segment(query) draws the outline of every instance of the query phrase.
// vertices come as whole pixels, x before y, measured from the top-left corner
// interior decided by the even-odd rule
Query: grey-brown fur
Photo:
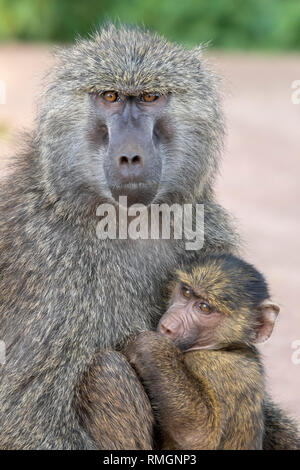
[[[148,397],[134,370],[127,361],[124,355],[115,351],[103,351],[97,354],[93,363],[83,376],[76,391],[74,406],[78,413],[80,424],[89,432],[99,449],[124,450],[152,450],[154,445],[154,418]]]
[[[174,137],[167,147],[163,147],[163,173],[156,201],[175,202],[202,202],[206,204],[205,233],[206,237],[204,250],[226,252],[236,248],[236,237],[225,211],[214,203],[212,185],[216,173],[223,136],[223,127],[214,74],[208,71],[203,61],[200,48],[189,51],[143,31],[110,26],[88,40],[79,41],[76,45],[61,52],[45,93],[36,131],[30,139],[25,153],[16,157],[14,173],[2,184],[0,204],[0,288],[0,334],[7,346],[7,362],[0,370],[0,447],[12,449],[94,449],[97,445],[81,425],[73,406],[75,390],[92,361],[97,350],[115,346],[134,333],[154,327],[163,311],[160,288],[181,262],[197,258],[198,253],[185,251],[183,241],[101,241],[96,238],[96,208],[100,202],[112,200],[106,185],[102,166],[103,152],[95,150],[89,137],[94,118],[88,91],[111,88],[132,93],[149,90],[171,92],[168,113]]]

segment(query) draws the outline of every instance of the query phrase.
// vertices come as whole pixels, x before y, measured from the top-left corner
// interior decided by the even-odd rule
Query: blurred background
[[[116,19],[132,23],[142,23],[172,39],[191,44],[201,41],[212,41],[215,47],[239,49],[245,48],[294,49],[300,48],[300,9],[299,0],[187,0],[183,2],[174,2],[174,0],[85,0],[0,0],[0,39],[5,40],[11,39],[43,41],[72,41],[75,35],[88,33],[101,22],[109,18]]]
[[[218,198],[223,205],[234,214],[244,241],[244,256],[266,274],[274,297],[281,304],[281,314],[273,336],[261,349],[265,361],[268,388],[276,400],[300,422],[300,302],[298,298],[300,291],[299,267],[300,263],[300,38],[300,0],[186,0],[182,3],[171,0],[127,0],[0,0],[0,176],[5,173],[11,155],[17,150],[20,140],[19,131],[32,128],[41,87],[41,79],[53,62],[51,51],[54,44],[72,42],[76,36],[90,34],[99,24],[109,19],[144,25],[163,34],[169,39],[182,42],[188,46],[204,42],[211,43],[206,55],[214,69],[223,77],[224,105],[227,123],[227,137],[225,155],[217,185]],[[299,353],[293,348],[298,342]]]

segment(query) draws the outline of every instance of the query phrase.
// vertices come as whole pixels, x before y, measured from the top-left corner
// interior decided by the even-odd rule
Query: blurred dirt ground
[[[225,156],[217,186],[219,201],[234,214],[245,243],[245,257],[264,272],[269,281],[274,297],[281,304],[281,314],[273,336],[261,349],[264,356],[269,388],[274,398],[300,422],[300,365],[292,363],[292,342],[300,339],[300,301],[298,297],[300,289],[299,276],[300,254],[300,183],[300,105],[292,104],[291,98],[292,90],[291,85],[294,80],[300,80],[300,55],[267,56],[250,54],[235,54],[215,53],[210,55],[210,61],[219,74],[224,75],[225,105],[228,133]],[[47,46],[31,45],[0,45],[0,78],[6,85],[6,105],[0,104],[0,171],[2,175],[10,156],[17,148],[17,133],[32,126],[39,92],[41,88],[41,79],[52,60]]]

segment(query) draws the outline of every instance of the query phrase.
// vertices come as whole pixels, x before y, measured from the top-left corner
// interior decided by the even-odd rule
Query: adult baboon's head
[[[91,193],[98,195],[100,200],[116,200],[120,194],[128,196],[129,203],[172,202],[192,201],[208,187],[215,172],[223,133],[222,117],[219,106],[216,78],[204,64],[200,47],[188,50],[179,45],[170,43],[157,35],[139,29],[110,25],[87,40],[80,40],[72,47],[61,50],[58,54],[59,59],[45,97],[45,104],[42,110],[38,142],[47,176],[53,190],[62,197]]]

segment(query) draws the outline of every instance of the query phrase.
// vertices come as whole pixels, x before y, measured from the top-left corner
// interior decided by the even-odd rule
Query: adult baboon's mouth
[[[114,199],[119,203],[120,196],[127,196],[127,205],[130,206],[134,204],[143,204],[147,206],[151,203],[156,195],[158,187],[158,183],[128,183],[116,186],[110,187],[111,193]]]

